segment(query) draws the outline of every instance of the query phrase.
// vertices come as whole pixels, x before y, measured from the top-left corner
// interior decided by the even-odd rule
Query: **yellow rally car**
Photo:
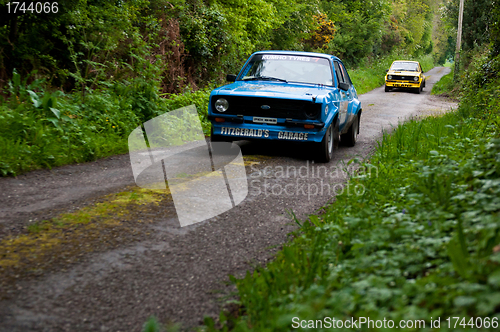
[[[402,88],[409,89],[419,94],[425,86],[425,77],[419,62],[415,61],[399,60],[393,62],[385,77],[385,92],[388,92],[392,90],[392,88]]]

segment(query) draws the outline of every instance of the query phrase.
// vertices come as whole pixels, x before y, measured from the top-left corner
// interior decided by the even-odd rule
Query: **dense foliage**
[[[384,55],[396,50],[416,56],[433,53],[432,30],[434,15],[438,15],[436,5],[430,0],[400,0],[396,1],[378,0],[367,2],[358,0],[270,1],[206,0],[139,0],[121,1],[69,0],[59,1],[58,13],[39,13],[27,11],[12,13],[12,8],[7,6],[8,0],[0,0],[0,82],[2,86],[13,77],[14,68],[23,78],[37,69],[36,77],[46,77],[51,86],[62,88],[66,93],[76,88],[83,91],[105,86],[109,82],[142,77],[155,81],[164,92],[180,92],[186,86],[204,86],[207,81],[220,80],[224,72],[237,70],[243,61],[251,52],[262,49],[319,50],[337,55],[350,64],[356,64],[367,57]]]
[[[464,0],[463,28],[462,41],[462,50],[469,51],[479,46],[487,44],[494,39],[498,40],[498,34],[499,14],[498,3],[490,0]],[[456,27],[458,23],[459,0],[449,0],[444,10],[446,15],[446,19],[451,25]]]

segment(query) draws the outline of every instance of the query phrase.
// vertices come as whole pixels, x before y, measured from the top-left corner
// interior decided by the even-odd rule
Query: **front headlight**
[[[417,77],[416,75],[414,78],[414,81],[418,81],[419,79],[418,75]]]
[[[215,106],[216,110],[219,112],[225,112],[229,108],[229,104],[227,100],[223,98],[220,98],[216,101]]]
[[[387,77],[390,81],[392,79],[392,75],[388,75]]]

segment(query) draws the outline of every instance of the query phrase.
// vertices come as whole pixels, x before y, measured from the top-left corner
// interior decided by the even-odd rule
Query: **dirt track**
[[[93,252],[83,257],[80,262],[45,273],[35,279],[18,281],[15,289],[9,292],[9,298],[0,302],[0,331],[138,331],[149,316],[154,315],[162,322],[176,322],[189,329],[200,324],[204,315],[217,316],[224,299],[233,289],[227,283],[229,274],[241,276],[256,265],[265,263],[287,239],[287,234],[296,227],[286,212],[291,209],[300,219],[320,209],[340,190],[348,175],[340,166],[355,156],[366,157],[372,152],[383,129],[387,130],[410,116],[446,111],[457,105],[430,95],[433,84],[450,69],[439,67],[427,72],[427,85],[422,94],[399,91],[385,93],[382,87],[361,96],[363,112],[358,143],[354,148],[340,147],[328,167],[338,167],[334,178],[318,171],[318,166],[308,161],[309,153],[296,144],[239,142],[244,155],[257,162],[247,169],[250,191],[245,201],[230,211],[204,222],[183,228],[179,227],[175,217],[164,213],[156,213],[142,227],[142,233],[112,249]],[[71,211],[92,203],[107,193],[120,191],[134,183],[128,154],[89,163],[33,172],[18,177],[0,179],[0,238],[21,233],[30,222],[51,218],[64,211]],[[301,168],[310,172],[284,175],[279,166]],[[284,192],[286,185],[294,189]]]

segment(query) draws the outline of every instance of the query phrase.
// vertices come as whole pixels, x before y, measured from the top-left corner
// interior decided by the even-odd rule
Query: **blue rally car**
[[[342,62],[335,56],[317,53],[284,51],[261,51],[251,55],[238,75],[227,75],[227,80],[233,83],[215,89],[211,92],[208,110],[208,117],[212,124],[212,141],[226,141],[256,139],[302,142],[313,145],[315,149],[315,160],[328,163],[332,157],[333,150],[341,139],[349,146],[354,146],[359,132],[359,126],[362,109],[356,91]]]

